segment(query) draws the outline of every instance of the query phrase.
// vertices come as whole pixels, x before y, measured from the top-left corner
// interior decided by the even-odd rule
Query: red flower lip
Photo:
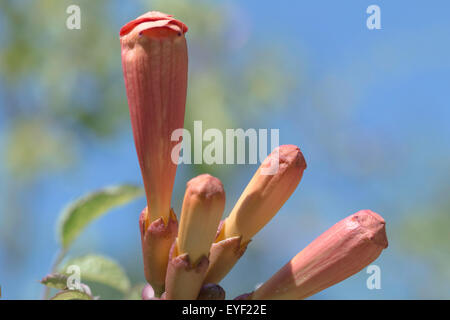
[[[180,35],[185,33],[188,31],[188,27],[185,24],[169,15],[156,11],[151,11],[141,16],[134,20],[129,22],[122,27],[119,34],[122,36],[126,35],[134,29],[139,26],[138,31],[140,36],[144,31],[149,29],[156,28],[168,28],[176,32]],[[151,22],[150,24],[147,22]]]

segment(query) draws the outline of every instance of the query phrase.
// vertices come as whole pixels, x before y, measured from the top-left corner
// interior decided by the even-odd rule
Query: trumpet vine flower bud
[[[149,12],[126,24],[120,31],[121,53],[124,78],[135,144],[145,188],[148,208],[147,225],[161,217],[166,224],[170,216],[170,204],[177,165],[172,160],[171,153],[177,142],[171,140],[171,134],[175,130],[183,127],[184,121],[187,85],[188,56],[185,35],[187,28],[183,23],[166,14],[154,11]]]
[[[156,293],[160,294],[164,289],[165,276],[170,248],[176,236],[177,222],[170,205],[177,165],[172,160],[172,149],[177,143],[171,140],[171,134],[175,130],[183,127],[184,121],[187,86],[187,75],[188,61],[185,34],[187,27],[181,22],[168,15],[158,12],[149,12],[124,25],[120,31],[121,54],[124,78],[135,144],[147,198],[147,207],[140,217],[140,226],[146,279],[153,287]]]
[[[200,292],[209,263],[208,258],[211,245],[215,238],[216,233],[225,205],[225,194],[222,183],[218,179],[207,174],[203,174],[188,181],[182,208],[180,225],[177,239],[174,243],[171,251],[166,278],[166,299],[196,299]]]
[[[245,251],[248,244],[254,235],[270,221],[292,194],[298,185],[306,168],[306,162],[299,148],[293,145],[282,145],[274,150],[263,162],[240,197],[230,214],[222,223],[215,242],[211,250],[210,263],[206,281],[213,283],[218,283],[231,269]],[[267,170],[274,166],[278,169],[274,172]]]
[[[240,197],[224,224],[223,233],[223,238],[230,238],[236,236],[242,236],[242,242],[244,243],[248,241],[261,229],[269,222],[289,198],[299,183],[306,168],[306,162],[299,148],[293,145],[282,145],[274,150],[264,161],[251,180]],[[263,174],[263,170],[273,165],[278,160],[278,170],[273,174]]]
[[[192,179],[188,182],[183,203],[179,232],[177,240],[177,250],[179,254],[187,253],[194,265],[203,256],[208,256],[211,245],[215,238],[217,230],[225,205],[225,194],[223,186],[219,179],[207,174],[203,174]]]
[[[317,238],[304,249],[265,283],[245,299],[263,300],[280,299],[304,299],[341,281],[358,272],[375,260],[388,245],[384,219],[376,213],[369,210],[362,210],[340,221]]]

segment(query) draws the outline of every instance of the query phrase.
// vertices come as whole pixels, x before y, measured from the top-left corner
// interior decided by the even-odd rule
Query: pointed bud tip
[[[186,190],[186,194],[191,196],[196,195],[202,198],[209,198],[214,197],[220,195],[224,195],[224,189],[223,185],[219,179],[212,176],[208,174],[202,174],[190,180],[187,184]]]
[[[279,157],[279,163],[288,165],[293,164],[297,167],[299,167],[305,170],[307,166],[305,159],[299,147],[295,145],[281,145],[273,150],[271,154],[266,158],[263,164],[265,166],[270,166],[271,160],[275,157]]]
[[[361,210],[348,217],[350,227],[355,223],[363,228],[367,233],[368,239],[384,248],[388,248],[388,241],[385,228],[386,223],[384,219],[378,214],[370,210]]]

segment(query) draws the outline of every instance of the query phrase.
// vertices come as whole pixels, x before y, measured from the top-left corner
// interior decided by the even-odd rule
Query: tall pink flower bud
[[[169,252],[177,233],[177,222],[175,214],[171,210],[171,197],[177,166],[172,160],[172,150],[177,141],[171,141],[172,131],[183,127],[186,101],[188,59],[185,35],[187,28],[184,24],[168,15],[158,12],[149,12],[123,26],[120,32],[121,51],[123,71],[133,132],[134,139],[146,193],[147,205],[140,217],[140,224],[145,276],[157,295],[163,292]]]
[[[159,12],[151,11],[124,25],[120,31],[121,52],[124,77],[135,144],[145,187],[148,207],[147,225],[161,217],[166,224],[169,220],[170,214],[172,192],[177,166],[172,160],[171,153],[177,142],[171,140],[171,135],[174,130],[183,127],[184,121],[187,86],[188,56],[185,35],[187,28],[183,23],[166,14]]]
[[[265,283],[245,299],[304,299],[341,281],[358,272],[375,260],[388,245],[384,219],[376,213],[369,210],[362,210],[340,221],[317,238],[304,249]]]

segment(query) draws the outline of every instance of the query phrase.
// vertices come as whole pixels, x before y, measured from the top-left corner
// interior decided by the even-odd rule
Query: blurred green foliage
[[[100,0],[56,1],[52,0],[34,1],[0,1],[0,16],[3,29],[0,48],[0,81],[3,97],[0,106],[5,125],[2,131],[5,177],[3,181],[8,192],[1,204],[0,224],[10,226],[0,234],[0,240],[7,251],[10,265],[18,264],[27,253],[26,240],[15,235],[19,226],[23,232],[33,233],[31,218],[40,208],[30,207],[20,199],[37,190],[35,183],[40,177],[48,177],[63,170],[75,169],[83,157],[82,148],[94,140],[103,141],[116,139],[121,132],[130,128],[127,104],[122,75],[119,36],[120,25],[113,9],[119,2]],[[185,128],[192,130],[193,120],[204,121],[204,130],[212,127],[221,129],[239,127],[250,117],[258,115],[261,107],[280,106],[280,102],[294,86],[294,77],[290,75],[285,53],[274,51],[273,46],[254,43],[249,46],[248,31],[237,26],[235,19],[246,18],[236,16],[236,8],[208,1],[140,1],[130,5],[140,14],[151,9],[172,13],[189,26],[188,40],[190,53],[189,87]],[[66,29],[66,7],[74,4],[81,6],[81,30]],[[217,167],[192,166],[193,173],[214,171]],[[123,17],[123,24],[138,15]],[[239,55],[231,53],[239,49]],[[231,178],[231,171],[226,177]]]
[[[405,254],[411,257],[415,257],[423,261],[426,265],[431,267],[432,271],[427,281],[427,285],[420,288],[419,296],[426,299],[439,299],[448,295],[449,290],[448,283],[450,283],[450,270],[449,266],[450,258],[450,203],[441,201],[430,207],[417,208],[416,212],[412,212],[412,216],[395,229],[399,231],[400,244]],[[448,192],[448,189],[441,192]],[[438,197],[439,200],[445,197]]]

